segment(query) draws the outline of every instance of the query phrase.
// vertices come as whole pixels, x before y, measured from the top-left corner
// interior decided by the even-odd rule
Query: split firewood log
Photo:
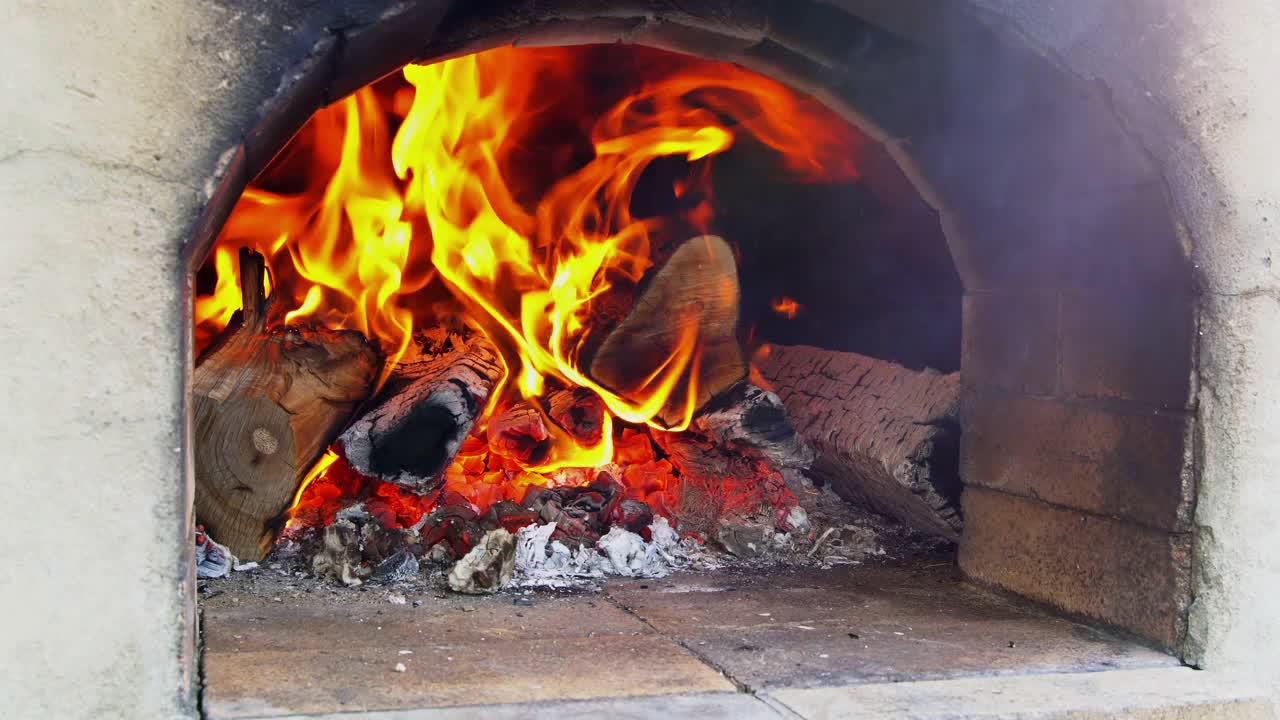
[[[594,446],[601,440],[604,426],[605,405],[599,396],[588,388],[572,388],[554,391],[546,397],[547,413],[551,420],[568,433],[577,441],[586,446]]]
[[[684,242],[651,276],[626,317],[609,331],[590,358],[589,377],[625,398],[638,399],[645,394],[650,378],[668,362],[688,333],[695,329],[700,359],[690,372],[656,417],[670,428],[683,420],[689,379],[695,382],[695,409],[747,377],[747,365],[737,334],[740,292],[735,258],[729,244],[717,236],[700,236]]]
[[[899,520],[916,529],[956,541],[963,526],[958,503],[961,487],[958,472],[959,427],[957,421],[960,385],[958,373],[942,374],[932,371],[914,371],[889,362],[851,353],[829,351],[807,346],[773,346],[755,363],[762,376],[774,386],[794,427],[818,453],[810,471],[847,499]]]
[[[551,447],[551,435],[546,425],[541,410],[526,401],[519,401],[491,418],[487,430],[487,438],[490,451],[500,456],[514,460],[524,465],[536,465],[545,459]]]
[[[355,469],[363,474],[421,492],[431,492],[444,484],[444,471],[456,455],[475,422],[483,412],[490,394],[503,373],[503,366],[497,350],[483,335],[447,333],[433,336],[432,341],[419,349],[418,355],[394,369],[386,384],[365,407],[362,413],[340,437],[338,445],[340,452]]]
[[[356,406],[370,394],[384,359],[378,349],[357,332],[298,325],[268,327],[270,302],[264,292],[265,262],[261,255],[242,248],[239,258],[243,308],[199,360],[193,374],[195,514],[209,534],[245,561],[264,558],[305,475],[349,419]]]

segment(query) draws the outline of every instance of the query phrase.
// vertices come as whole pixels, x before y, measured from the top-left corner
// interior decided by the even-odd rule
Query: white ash
[[[258,562],[240,563],[227,546],[217,542],[205,532],[201,531],[197,533],[195,550],[196,560],[196,574],[198,579],[208,579],[228,577],[233,571],[240,572],[259,568]]]
[[[649,525],[650,542],[620,528],[613,528],[594,545],[572,548],[551,538],[558,528],[552,523],[524,526],[513,538],[514,586],[589,590],[611,577],[659,578],[677,571],[712,571],[720,569],[759,569],[782,566],[829,567],[924,555],[939,550],[939,541],[922,536],[896,523],[860,509],[823,487],[806,480],[787,480],[800,505],[789,509],[781,522],[764,510],[754,517],[726,518],[704,545],[689,537],[682,540],[668,521],[660,516]],[[272,559],[289,561],[293,569],[337,579],[353,588],[374,581],[403,588],[413,586],[425,591],[447,585],[449,571],[458,565],[444,542],[425,550],[397,551],[378,563],[359,563],[362,534],[353,530],[376,524],[360,504],[344,509],[332,525],[310,541],[281,540]],[[406,542],[417,534],[412,529],[404,531]]]
[[[325,529],[322,540],[322,546],[312,559],[312,572],[318,576],[328,575],[336,578],[349,587],[360,586],[372,574],[372,570],[361,563],[359,548],[359,539],[360,529],[348,518],[337,519]]]
[[[499,528],[489,532],[462,558],[452,568],[448,576],[449,587],[454,591],[469,594],[483,594],[497,592],[511,583],[516,564],[514,537],[505,529]]]
[[[362,526],[370,521],[371,517],[365,507],[363,502],[358,502],[342,508],[335,515],[335,522],[342,520],[348,521],[360,526]]]
[[[651,551],[651,547],[637,534],[618,527],[613,527],[597,543],[597,547],[607,559],[614,573],[628,577],[661,577],[669,574],[669,570],[663,558]]]
[[[941,541],[864,510],[841,498],[826,486],[818,487],[806,478],[799,482],[788,481],[789,486],[799,499],[801,506],[788,514],[784,524],[790,528],[789,532],[777,532],[766,518],[750,519],[719,529],[715,543],[721,547],[734,546],[726,551],[725,564],[733,567],[754,568],[782,565],[828,568],[840,565],[856,565],[867,561],[917,556],[938,551]]]
[[[419,575],[420,567],[420,562],[408,549],[399,551],[378,564],[373,571],[373,577],[385,583],[400,583],[410,581]]]
[[[649,527],[651,540],[646,543],[640,535],[615,526],[592,547],[584,546],[572,550],[558,540],[549,540],[555,529],[555,523],[526,526],[517,533],[516,567],[519,577],[517,584],[524,586],[565,587],[580,585],[585,581],[612,576],[654,578],[665,577],[675,570],[694,568],[710,569],[714,567],[697,543],[691,540],[681,541],[665,518],[657,517]]]
[[[804,533],[809,530],[811,526],[808,514],[804,508],[799,505],[794,505],[788,512],[784,518],[784,525],[792,532]]]
[[[203,579],[218,578],[229,576],[236,559],[227,547],[218,543],[206,534],[198,534],[195,549],[196,559],[196,576]]]
[[[450,552],[445,543],[441,542],[432,546],[425,557],[432,566],[445,567],[449,567],[453,561]]]
[[[551,541],[550,537],[556,529],[555,523],[529,525],[517,531],[516,569],[519,576],[517,584],[562,587],[572,584],[576,580],[605,577],[604,560],[594,548],[582,547],[572,550],[558,540]]]

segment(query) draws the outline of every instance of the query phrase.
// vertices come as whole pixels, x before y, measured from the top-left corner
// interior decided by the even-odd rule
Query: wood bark
[[[731,247],[721,237],[703,236],[684,242],[651,277],[627,316],[605,337],[589,361],[589,377],[625,398],[640,400],[649,389],[646,381],[671,358],[691,330],[696,328],[699,358],[656,417],[667,426],[676,426],[684,417],[689,378],[695,383],[695,408],[700,408],[717,395],[746,378],[747,366],[737,334],[740,295],[736,263]]]
[[[382,354],[359,333],[308,326],[268,326],[270,304],[264,293],[265,264],[262,256],[243,248],[239,254],[243,309],[203,355],[193,374],[195,513],[210,535],[244,561],[264,558],[305,475],[348,420],[355,407],[369,395],[382,365]]]
[[[911,527],[956,541],[963,526],[958,504],[961,486],[958,474],[959,426],[957,420],[960,386],[958,373],[944,375],[933,371],[914,371],[889,362],[852,353],[836,352],[803,346],[774,346],[755,364],[765,380],[774,385],[792,424],[818,455],[810,470],[848,500],[902,521]]]
[[[360,473],[422,492],[438,489],[444,482],[444,473],[484,409],[490,394],[502,375],[503,367],[497,351],[484,336],[446,333],[432,335],[416,356],[396,367],[383,388],[339,439],[339,449],[350,464]]]

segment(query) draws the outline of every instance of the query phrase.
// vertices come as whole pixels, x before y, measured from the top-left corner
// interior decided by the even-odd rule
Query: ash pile
[[[337,588],[365,589],[381,587],[476,594],[531,588],[598,591],[600,582],[611,577],[663,577],[679,571],[702,572],[782,566],[820,568],[910,558],[944,549],[947,542],[853,506],[830,490],[799,477],[793,504],[780,526],[771,511],[725,518],[710,534],[678,533],[666,517],[654,514],[646,504],[626,498],[622,486],[604,471],[589,486],[566,488],[531,488],[524,502],[501,501],[482,513],[461,495],[444,492],[435,509],[410,528],[387,528],[362,502],[344,508],[329,526],[285,535],[266,563],[275,573],[288,578],[317,578]],[[271,572],[255,563],[239,566],[229,551],[202,537],[210,561],[200,564],[201,577],[228,577],[235,570],[257,573]]]

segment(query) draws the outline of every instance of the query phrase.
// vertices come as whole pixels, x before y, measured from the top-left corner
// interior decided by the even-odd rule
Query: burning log
[[[264,291],[265,262],[262,256],[243,248],[239,254],[243,308],[200,360],[193,374],[196,515],[211,535],[244,560],[264,559],[304,476],[341,429],[357,405],[369,395],[382,363],[381,353],[358,332],[299,326],[267,327],[270,303]]]
[[[747,514],[766,503],[773,508],[775,525],[783,529],[792,529],[794,517],[789,514],[796,506],[795,498],[788,490],[784,476],[786,472],[808,470],[816,455],[789,423],[779,396],[743,382],[716,399],[705,412],[696,417],[691,428],[683,433],[653,433],[654,439],[681,477],[681,508],[677,509],[683,527],[704,533],[713,530],[725,514]]]
[[[748,383],[743,383],[734,387],[694,419],[694,429],[716,443],[744,454],[761,457],[779,469],[808,470],[817,455],[798,434],[789,420],[781,399],[775,394]]]
[[[493,453],[516,461],[524,465],[534,465],[544,460],[551,447],[551,436],[545,424],[541,410],[525,401],[521,401],[514,404],[490,420],[487,432],[489,449]]]
[[[591,446],[599,442],[603,434],[605,408],[602,400],[592,391],[584,388],[574,388],[555,391],[545,398],[546,412],[527,401],[517,402],[492,418],[487,429],[488,447],[492,453],[515,461],[523,466],[535,465],[546,459],[553,442],[550,430],[547,426],[547,417],[580,444]]]
[[[340,450],[349,463],[361,473],[422,492],[434,491],[443,484],[445,470],[458,452],[476,420],[484,410],[489,394],[502,375],[502,365],[497,351],[487,339],[479,335],[446,334],[419,350],[422,358],[398,365],[384,387],[339,439]]]
[[[745,378],[748,369],[737,335],[740,292],[735,258],[729,244],[717,236],[701,236],[683,243],[651,277],[626,318],[606,336],[591,358],[589,375],[595,381],[626,398],[638,399],[655,371],[669,363],[696,325],[699,357],[694,365],[695,410]],[[676,392],[656,416],[669,427],[683,420],[685,391]]]
[[[604,403],[596,393],[586,388],[574,388],[552,392],[546,399],[548,416],[582,445],[594,446],[602,439],[605,409]]]
[[[791,422],[818,453],[811,470],[845,498],[895,518],[915,528],[956,541],[963,525],[957,505],[961,487],[957,469],[959,428],[955,421],[960,390],[958,373],[945,375],[932,371],[919,372],[869,357],[802,346],[791,347],[775,346],[757,363],[762,376],[776,386]]]
[[[724,520],[734,517],[746,517],[772,506],[775,523],[780,525],[795,504],[778,469],[762,458],[749,456],[731,449],[695,432],[653,432],[653,438],[679,475],[678,507],[670,508],[678,520],[680,533],[693,532],[709,537]]]

